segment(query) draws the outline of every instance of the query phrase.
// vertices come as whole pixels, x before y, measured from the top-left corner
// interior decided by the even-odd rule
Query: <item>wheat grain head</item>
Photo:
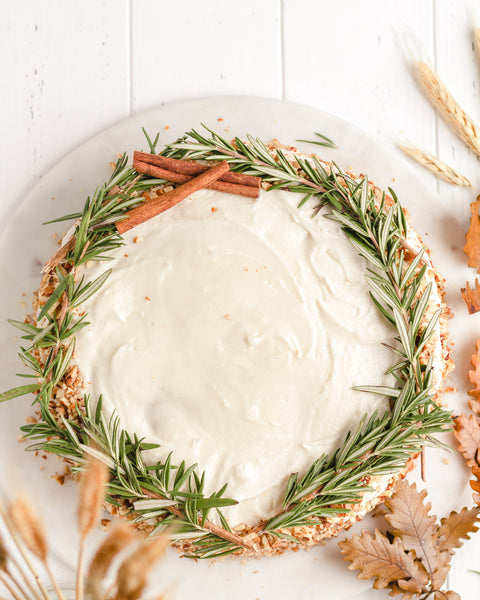
[[[14,527],[27,548],[33,554],[45,564],[48,552],[48,547],[44,524],[35,511],[31,503],[24,496],[18,496],[15,501],[10,504],[8,509],[8,513]]]
[[[104,501],[106,490],[106,486],[109,476],[108,469],[104,463],[94,458],[89,457],[80,483],[78,511],[78,527],[81,538],[85,538],[99,522],[100,516]]]

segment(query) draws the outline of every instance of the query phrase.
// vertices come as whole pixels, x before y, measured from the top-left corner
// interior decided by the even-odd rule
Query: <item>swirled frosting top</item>
[[[113,252],[113,260],[88,264],[85,275],[91,280],[110,267],[114,270],[104,286],[83,305],[91,324],[77,334],[76,358],[89,393],[103,395],[105,411],[119,413],[123,428],[162,445],[148,459],[164,458],[171,450],[177,463],[183,459],[206,471],[206,492],[217,490],[228,482],[227,494],[240,503],[223,511],[232,523],[252,523],[279,510],[288,474],[306,469],[317,457],[340,446],[346,431],[357,424],[362,414],[386,407],[383,397],[354,390],[357,385],[384,385],[388,378],[383,374],[394,359],[381,342],[391,340],[395,331],[379,314],[369,297],[364,264],[336,223],[321,216],[311,220],[311,207],[297,209],[299,195],[281,191],[263,192],[257,201],[204,189],[168,211],[125,234],[126,245]]]

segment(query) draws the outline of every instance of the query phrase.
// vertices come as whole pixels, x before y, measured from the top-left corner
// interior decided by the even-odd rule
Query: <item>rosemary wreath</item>
[[[329,207],[328,217],[337,220],[357,252],[365,258],[372,300],[382,314],[397,330],[396,363],[388,370],[396,382],[390,387],[361,387],[356,389],[380,394],[389,398],[390,410],[365,416],[358,425],[347,434],[343,445],[332,454],[319,457],[304,474],[293,473],[288,480],[280,513],[260,524],[260,531],[285,539],[294,544],[300,542],[284,529],[318,524],[318,519],[347,512],[345,505],[358,503],[363,493],[371,488],[365,485],[365,478],[394,473],[404,468],[412,455],[420,452],[425,445],[440,445],[433,435],[451,425],[451,414],[434,403],[432,381],[432,358],[425,365],[421,360],[422,352],[434,331],[442,309],[437,310],[425,326],[423,321],[430,298],[431,284],[423,285],[427,266],[422,249],[411,261],[407,260],[406,217],[393,191],[387,203],[385,192],[378,202],[366,176],[356,180],[336,166],[329,170],[314,156],[308,159],[295,156],[295,167],[280,148],[274,156],[260,139],[247,135],[247,143],[237,138],[230,142],[206,127],[206,135],[193,130],[163,149],[162,154],[175,158],[208,161],[227,160],[232,170],[258,176],[273,189],[283,189],[303,194],[299,208],[312,198],[315,203],[313,217],[324,207]],[[204,493],[205,473],[199,473],[195,465],[173,464],[171,454],[162,462],[152,465],[145,462],[142,452],[157,447],[122,429],[117,415],[105,419],[100,396],[95,407],[87,394],[75,418],[54,418],[49,405],[54,388],[66,374],[75,347],[75,334],[87,324],[86,316],[78,318],[73,310],[101,287],[110,271],[91,282],[77,281],[77,269],[88,260],[106,260],[110,251],[124,243],[114,225],[128,210],[142,202],[142,191],[166,182],[141,175],[128,165],[125,154],[117,162],[110,180],[87,199],[81,213],[67,215],[56,221],[76,219],[74,243],[52,271],[56,280],[55,289],[39,313],[36,325],[10,320],[11,324],[21,330],[28,343],[19,354],[35,382],[0,394],[0,402],[35,391],[41,420],[21,427],[25,437],[38,441],[28,448],[50,452],[71,461],[75,470],[82,470],[86,454],[94,455],[109,465],[111,478],[108,487],[108,503],[118,506],[127,502],[137,521],[156,519],[154,533],[174,525],[174,540],[192,539],[188,557],[211,558],[252,548],[252,543],[232,531],[221,509],[237,502],[225,495],[227,485],[209,496]],[[152,141],[145,132],[151,153],[155,153],[159,135]],[[214,511],[221,525],[215,525],[209,518]],[[45,359],[39,360],[40,350]]]

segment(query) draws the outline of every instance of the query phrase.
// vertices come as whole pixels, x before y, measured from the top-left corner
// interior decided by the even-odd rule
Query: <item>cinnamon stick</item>
[[[157,166],[172,172],[192,176],[196,176],[208,170],[210,166],[197,163],[187,160],[180,160],[169,157],[137,151],[134,151],[134,162],[137,161]],[[262,181],[260,177],[239,173],[229,171],[219,178],[220,181],[257,188],[260,189]]]
[[[126,213],[126,218],[116,222],[117,231],[121,234],[165,211],[177,204],[195,192],[210,185],[229,170],[229,166],[226,161],[222,161],[198,176],[190,180],[171,191],[158,197],[135,208]]]
[[[76,241],[76,237],[73,235],[67,242],[60,247],[57,251],[47,262],[43,267],[42,272],[46,272],[54,268],[67,256],[70,251],[74,249]]]
[[[154,177],[162,179],[175,183],[185,183],[192,180],[192,176],[182,173],[168,170],[158,166],[143,162],[138,160],[133,160],[133,167],[139,172]],[[260,192],[260,188],[218,180],[205,187],[214,190],[234,194],[251,198],[258,198]],[[208,166],[205,168],[208,170]]]

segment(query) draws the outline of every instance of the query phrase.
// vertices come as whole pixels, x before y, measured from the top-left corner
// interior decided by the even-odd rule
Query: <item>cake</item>
[[[253,172],[254,156],[262,163],[253,174],[263,179],[258,200],[210,189],[200,189],[175,206],[119,236],[111,227],[133,206],[167,196],[173,185],[139,174],[120,159],[110,182],[96,193],[65,238],[60,252],[47,263],[36,301],[35,328],[52,328],[52,321],[77,323],[75,333],[53,347],[37,345],[32,352],[43,367],[56,360],[39,393],[40,422],[23,427],[27,436],[45,439],[39,445],[79,465],[84,449],[106,461],[113,471],[108,505],[113,512],[136,516],[137,525],[156,532],[175,522],[174,542],[186,553],[207,558],[228,553],[257,555],[280,553],[290,547],[309,547],[340,533],[392,493],[395,482],[406,473],[427,437],[448,423],[450,415],[437,405],[442,384],[451,366],[446,328],[449,311],[443,300],[443,282],[397,199],[379,190],[363,176],[357,178],[311,156],[251,138],[245,146],[237,139],[230,147],[244,156],[238,170]],[[306,182],[322,187],[324,206],[317,217],[319,195],[311,197]],[[392,299],[382,274],[382,262],[389,260],[390,285],[400,300]],[[211,158],[195,155],[186,141],[182,159]],[[271,172],[276,166],[286,175],[282,186]],[[182,151],[182,140],[168,150],[177,159]],[[372,247],[359,234],[369,230]],[[352,217],[346,199],[361,217]],[[399,363],[393,348],[405,356]]]

